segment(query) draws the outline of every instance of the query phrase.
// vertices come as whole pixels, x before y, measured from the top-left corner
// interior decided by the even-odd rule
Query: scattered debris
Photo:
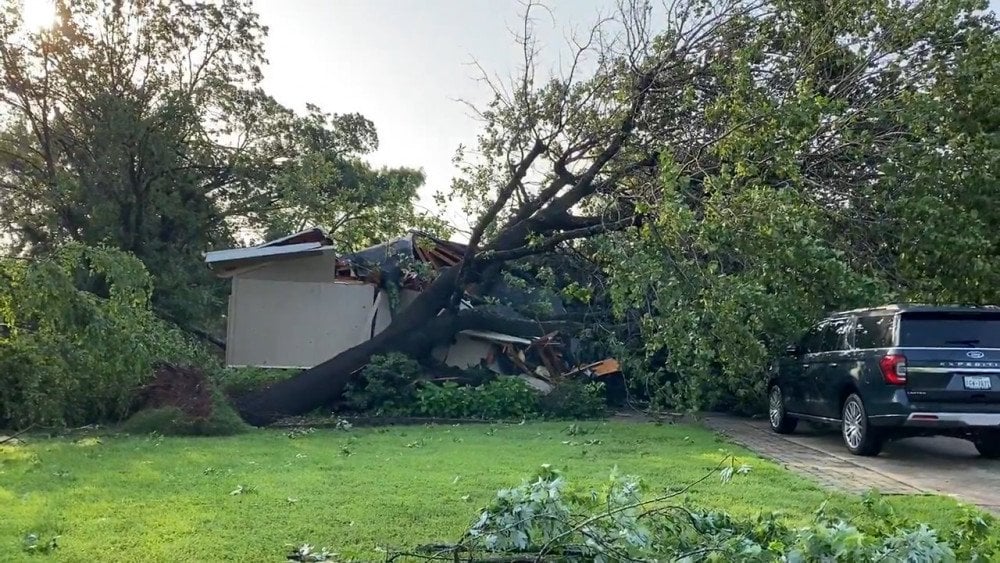
[[[28,533],[23,540],[23,551],[35,554],[48,554],[54,551],[58,548],[58,540],[60,536],[54,536],[47,540],[43,541],[37,533]]]
[[[246,485],[237,485],[237,487],[229,493],[231,496],[235,496],[249,494],[256,494],[257,491],[255,486]]]
[[[314,547],[308,544],[304,544],[296,548],[287,556],[287,560],[291,562],[321,562],[328,561],[336,555],[330,552],[325,547],[318,551],[314,551]]]
[[[310,435],[315,432],[315,428],[308,427],[306,428],[295,428],[290,431],[286,434],[290,439],[295,439]]]
[[[32,429],[34,426],[33,424],[11,435],[0,435],[0,445],[11,445],[9,446],[23,445],[24,441],[19,438]]]

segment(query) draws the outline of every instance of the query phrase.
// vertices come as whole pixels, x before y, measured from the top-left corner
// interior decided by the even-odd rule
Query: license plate
[[[989,376],[964,376],[964,385],[967,390],[991,390],[991,380]]]

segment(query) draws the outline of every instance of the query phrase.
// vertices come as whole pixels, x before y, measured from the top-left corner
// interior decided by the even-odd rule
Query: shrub
[[[0,259],[0,369],[0,424],[21,427],[32,425],[77,425],[106,421],[118,421],[126,416],[132,405],[134,391],[147,380],[157,359],[205,365],[211,361],[207,353],[174,327],[158,319],[150,307],[151,279],[141,262],[132,255],[115,250],[74,244],[65,246],[48,257],[29,262]]]
[[[462,387],[450,382],[442,385],[426,384],[418,388],[414,414],[445,418],[475,418],[491,420],[511,420],[541,417],[560,419],[596,418],[604,413],[603,389],[600,385],[570,381],[559,384],[547,395],[541,394],[518,377],[502,377],[478,387]]]
[[[603,383],[584,383],[573,379],[556,385],[549,394],[540,397],[538,408],[545,417],[557,419],[575,419],[596,418],[602,416],[605,412],[605,396]]]
[[[459,386],[451,382],[442,385],[426,384],[417,389],[414,414],[443,418],[475,418],[489,420],[520,419],[537,416],[538,393],[520,379],[515,377],[502,377],[477,387]]]
[[[226,436],[246,432],[250,428],[239,416],[218,391],[214,396],[211,412],[208,416],[193,416],[174,406],[141,410],[125,421],[121,427],[123,431],[133,434],[146,434],[155,433],[168,436]]]
[[[348,384],[345,394],[348,406],[353,410],[380,415],[404,416],[409,415],[439,418],[466,418],[490,420],[516,420],[541,417],[558,418],[595,418],[604,413],[603,387],[599,384],[588,384],[570,381],[557,385],[549,395],[542,395],[519,377],[485,375],[495,378],[477,386],[461,386],[453,382],[438,384],[420,380],[421,368],[415,361],[399,354],[374,357],[357,380]]]
[[[413,410],[413,414],[438,418],[470,418],[474,416],[474,406],[475,400],[473,396],[475,388],[464,386],[460,386],[453,382],[447,382],[442,385],[428,383],[418,388],[416,395],[416,403]]]
[[[530,417],[537,415],[540,393],[533,389],[522,379],[515,377],[503,377],[479,387],[471,394],[473,398],[472,405],[474,417],[493,420],[506,419],[518,419]]]
[[[344,395],[349,407],[355,410],[391,415],[410,414],[416,401],[415,384],[421,373],[421,369],[418,363],[402,354],[391,353],[383,356],[374,356],[366,367],[362,371],[358,380],[348,383]]]

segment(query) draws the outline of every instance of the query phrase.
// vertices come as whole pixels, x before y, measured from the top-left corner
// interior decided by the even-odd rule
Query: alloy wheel
[[[864,428],[864,414],[862,408],[857,402],[852,400],[847,402],[844,408],[843,417],[843,436],[848,445],[852,449],[859,449],[862,443]]]
[[[773,428],[778,428],[781,424],[784,414],[783,400],[781,391],[778,386],[774,386],[771,391],[769,398],[769,414],[770,422]]]

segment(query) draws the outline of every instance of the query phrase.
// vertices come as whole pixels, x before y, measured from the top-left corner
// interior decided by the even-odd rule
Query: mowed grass
[[[763,511],[781,511],[793,522],[806,522],[825,499],[834,507],[864,513],[860,498],[827,493],[810,482],[736,447],[700,427],[612,422],[577,422],[589,434],[568,435],[568,423],[402,427],[384,429],[320,430],[293,439],[280,430],[260,430],[229,438],[172,438],[116,435],[38,440],[22,446],[0,447],[0,561],[48,558],[61,561],[282,561],[291,546],[307,543],[366,560],[380,560],[380,549],[456,541],[497,489],[518,484],[544,462],[559,468],[576,484],[596,485],[606,480],[615,465],[624,473],[641,476],[654,494],[698,480],[730,454],[753,468],[750,473],[724,485],[715,474],[688,493],[696,503],[748,517]],[[908,497],[891,500],[908,515],[941,528],[949,527],[960,509],[952,500],[938,497]],[[44,539],[58,534],[59,546],[50,556],[24,555],[23,538],[32,532]]]

